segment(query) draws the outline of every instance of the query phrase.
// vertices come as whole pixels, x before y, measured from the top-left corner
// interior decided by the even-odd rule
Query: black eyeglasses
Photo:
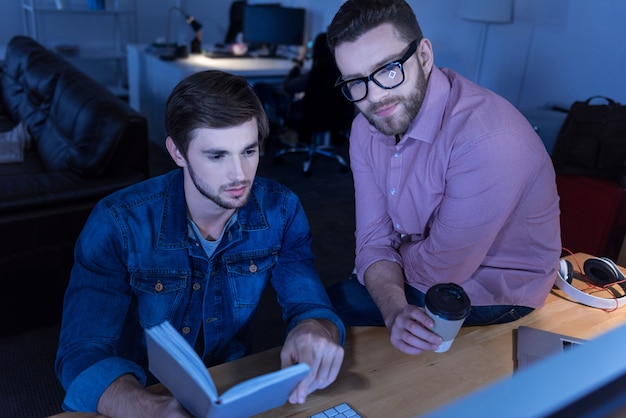
[[[347,99],[352,102],[357,102],[364,99],[368,93],[368,87],[369,81],[373,81],[375,84],[384,89],[392,89],[402,84],[405,78],[403,65],[416,51],[420,40],[417,39],[410,43],[407,51],[400,59],[386,64],[373,71],[369,76],[356,78],[348,80],[342,80],[341,77],[335,82],[335,87],[341,88],[342,92]]]

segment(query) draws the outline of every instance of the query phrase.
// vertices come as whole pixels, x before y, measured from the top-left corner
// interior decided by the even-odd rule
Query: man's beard
[[[407,97],[403,97],[393,96],[381,102],[371,104],[363,113],[367,120],[380,132],[389,136],[403,135],[407,130],[421,109],[425,96],[427,83],[423,69],[418,65],[417,84],[412,93]],[[397,102],[401,106],[399,113],[387,118],[380,118],[375,115],[376,110]]]
[[[205,184],[203,184],[195,174],[195,173],[190,165],[187,166],[191,180],[198,191],[205,197],[210,200],[223,209],[236,209],[245,206],[250,196],[251,192],[248,188],[247,193],[239,198],[233,203],[224,199],[219,196],[219,192],[220,192],[229,188],[240,186],[250,186],[250,181],[237,182],[222,186],[220,188],[217,193],[214,194],[209,191]]]

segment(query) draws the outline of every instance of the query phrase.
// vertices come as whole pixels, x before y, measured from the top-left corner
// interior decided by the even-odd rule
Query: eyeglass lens
[[[394,62],[389,64],[378,70],[370,76],[370,79],[376,83],[380,87],[386,89],[391,89],[400,85],[404,80],[404,74],[402,64],[398,62]],[[349,100],[356,101],[361,100],[366,97],[368,90],[368,81],[363,79],[358,79],[345,84],[342,89],[344,94]]]

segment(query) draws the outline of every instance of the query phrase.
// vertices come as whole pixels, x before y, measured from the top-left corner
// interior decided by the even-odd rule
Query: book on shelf
[[[196,352],[169,322],[165,322],[146,330],[146,338],[150,371],[194,417],[206,418],[237,417],[248,417],[283,405],[297,385],[311,370],[307,364],[300,363],[241,382],[230,388],[220,395],[208,370]]]

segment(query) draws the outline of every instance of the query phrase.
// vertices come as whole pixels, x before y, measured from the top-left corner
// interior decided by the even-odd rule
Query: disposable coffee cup
[[[441,337],[444,340],[435,352],[439,353],[448,351],[451,346],[463,323],[469,314],[471,309],[471,303],[469,298],[462,287],[453,283],[446,283],[432,286],[426,293],[425,304],[425,311],[429,317],[433,319],[435,325],[432,331]]]

